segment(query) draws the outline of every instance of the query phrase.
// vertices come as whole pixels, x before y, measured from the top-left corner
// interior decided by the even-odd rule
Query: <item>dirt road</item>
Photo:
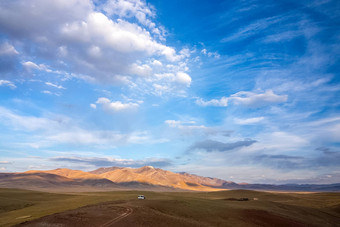
[[[107,227],[114,226],[118,222],[133,213],[133,209],[123,202],[118,204],[115,202],[100,203],[102,204],[91,205],[72,210],[54,214],[43,217],[35,220],[22,223],[16,226],[26,226],[24,227],[32,226],[36,227],[43,226],[55,226],[66,227],[70,226],[75,227],[94,227],[92,226]]]
[[[133,209],[129,207],[125,207],[126,209],[126,211],[119,216],[115,218],[100,226],[101,227],[109,227],[114,224],[121,220],[122,219],[130,215],[133,211]]]

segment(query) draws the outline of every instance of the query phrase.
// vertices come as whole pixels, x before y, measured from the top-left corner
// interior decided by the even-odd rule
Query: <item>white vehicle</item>
[[[140,195],[139,194],[138,199],[145,199],[145,196],[144,195]]]

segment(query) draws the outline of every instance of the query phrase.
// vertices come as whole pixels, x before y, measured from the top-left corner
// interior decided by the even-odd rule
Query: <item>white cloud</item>
[[[155,28],[155,23],[154,23],[147,17],[154,17],[155,15],[152,8],[146,5],[143,1],[137,0],[108,0],[102,7],[105,12],[109,15],[116,15],[122,18],[128,18],[135,17],[139,22],[140,23],[147,26],[152,29]]]
[[[192,79],[191,78],[187,73],[181,72],[177,72],[175,81],[179,83],[183,84],[189,87],[191,83]]]
[[[187,73],[180,71],[175,74],[173,73],[165,73],[155,74],[155,78],[159,80],[163,80],[172,82],[176,82],[176,83],[184,85],[189,87],[192,81],[192,79]]]
[[[210,57],[214,57],[215,59],[219,59],[220,57],[220,55],[216,52],[212,52],[206,51],[208,50],[204,48],[204,49],[201,50],[201,52],[202,54],[207,56]]]
[[[23,62],[22,64],[25,68],[29,70],[34,69],[35,69],[39,70],[40,68],[38,65],[30,61],[26,61],[28,62]]]
[[[287,95],[279,95],[275,94],[272,90],[268,90],[263,93],[259,93],[244,91],[239,92],[232,95],[228,97],[223,97],[220,99],[214,99],[207,101],[201,100],[203,99],[197,99],[195,103],[201,106],[228,106],[228,103],[232,102],[234,104],[238,105],[242,105],[253,108],[269,105],[274,104],[282,103],[287,101],[288,97]]]
[[[22,65],[23,65],[25,69],[30,71],[34,69],[35,70],[39,70],[48,72],[52,72],[53,71],[49,69],[45,64],[41,64],[37,65],[36,63],[29,61],[25,62],[23,62]]]
[[[11,89],[15,89],[16,87],[16,86],[13,82],[6,80],[0,80],[0,86],[7,86],[11,88]]]
[[[188,135],[203,134],[208,133],[213,130],[212,129],[203,125],[196,125],[198,124],[194,121],[185,121],[169,120],[165,120],[167,121],[163,122],[171,128],[179,130],[182,135]]]
[[[48,90],[44,90],[40,92],[44,94],[53,95],[59,96],[62,94],[58,93],[52,92]]]
[[[7,2],[1,5],[1,25],[7,30],[11,30],[11,32],[17,32],[19,34],[26,34],[31,35],[36,32],[43,30],[47,31],[49,29],[49,25],[62,23],[83,18],[89,11],[93,9],[92,1],[86,0],[63,0],[47,2],[43,0],[33,0],[29,2],[24,1],[20,1],[12,2],[14,1]],[[42,20],[41,15],[49,15],[49,18]],[[4,18],[9,18],[14,19],[11,21],[3,21]],[[27,10],[27,7],[34,7],[34,11],[30,10]],[[21,24],[17,22],[24,18]],[[70,8],[74,8],[73,12],[70,11]]]
[[[52,95],[53,93],[52,92],[47,90],[43,90],[42,93],[47,94],[48,94]]]
[[[157,78],[158,80],[162,80],[166,79],[164,80],[169,80],[173,81],[175,77],[176,76],[172,73],[158,73],[160,74],[156,74],[154,75],[156,79]]]
[[[37,64],[31,61],[21,63],[27,71],[40,70],[54,73],[64,71],[65,67],[61,62],[67,62],[68,69],[72,69],[68,73],[68,77],[83,79],[88,82],[96,82],[114,84],[128,84],[142,76],[146,83],[150,82],[148,77],[154,73],[173,73],[176,79],[167,83],[181,83],[189,86],[191,82],[191,77],[183,73],[188,69],[160,67],[164,64],[183,65],[179,61],[190,56],[185,48],[179,53],[172,47],[159,42],[156,37],[164,41],[164,29],[154,22],[155,13],[151,5],[139,0],[111,0],[104,3],[97,1],[95,6],[91,0],[63,0],[48,2],[41,0],[26,1],[19,0],[17,1],[9,1],[0,5],[0,29],[15,40],[20,40],[24,38],[28,41],[23,43],[23,48],[35,49],[38,57],[48,56],[48,60],[53,69],[43,64]],[[16,50],[7,46],[7,50]],[[35,10],[26,10],[33,8]],[[42,61],[46,59],[38,59]]]
[[[208,136],[217,136],[219,135],[223,137],[229,135],[231,131],[227,131],[223,129],[216,127],[210,127],[200,124],[199,125],[196,121],[190,120],[186,121],[174,120],[167,120],[163,122],[170,128],[175,129],[176,133],[175,137],[179,136],[178,135],[179,131],[181,135],[181,140],[183,135],[188,136],[194,135],[197,136],[204,136],[205,139]]]
[[[57,129],[59,128],[65,123],[69,121],[67,118],[53,120],[47,119],[49,118],[40,117],[28,116],[20,115],[6,108],[2,107],[0,107],[0,123],[10,126],[10,128],[17,130],[24,130],[29,131],[44,130],[48,128],[53,128]]]
[[[165,141],[155,139],[146,131],[135,131],[127,133],[122,133],[118,131],[110,130],[106,130],[86,129],[77,125],[74,120],[65,116],[53,115],[53,114],[46,117],[25,116],[14,112],[4,107],[0,107],[0,125],[4,125],[10,130],[14,130],[20,132],[31,132],[21,138],[20,137],[20,142],[15,142],[25,147],[29,146],[37,149],[49,147],[62,144],[97,146],[114,147],[127,144],[160,143]]]
[[[50,140],[59,143],[80,144],[107,144],[107,140],[116,141],[116,142],[122,139],[122,135],[118,133],[112,132],[106,131],[108,132],[102,131],[90,131],[79,129],[75,129],[77,130],[69,131],[63,131],[58,133],[54,135],[51,135],[47,138]]]
[[[10,56],[19,54],[17,50],[16,51],[15,47],[8,43],[4,43],[0,44],[0,55],[8,55]]]
[[[208,57],[214,57],[215,59],[219,59],[220,58],[220,54],[219,54],[216,52],[209,52],[208,55]]]
[[[134,110],[138,108],[139,106],[139,104],[137,103],[123,103],[119,101],[115,101],[111,102],[108,98],[102,97],[101,98],[97,98],[99,99],[95,102],[98,104],[100,104],[103,106],[104,110],[115,112],[124,111]]]
[[[0,161],[0,164],[11,164],[11,162],[9,161]]]
[[[83,22],[79,23],[78,21],[66,25],[62,27],[62,35],[69,39],[80,42],[91,44],[98,44],[97,49],[101,46],[111,49],[111,51],[115,51],[117,55],[123,54],[138,53],[143,53],[146,55],[153,55],[153,54],[165,56],[168,60],[173,61],[179,60],[181,57],[176,55],[176,51],[172,48],[159,43],[152,39],[149,33],[137,25],[121,20],[117,20],[117,22],[111,20],[103,14],[98,12],[91,12]]]
[[[94,109],[96,109],[96,104],[90,104],[90,107]]]
[[[258,117],[254,118],[248,118],[244,119],[236,118],[234,120],[236,124],[245,125],[255,124],[260,122],[264,120],[266,118],[262,117]]]
[[[91,46],[88,50],[88,55],[94,58],[100,58],[102,56],[102,52],[100,48],[101,47],[95,46]]]
[[[274,94],[273,90],[268,90],[264,93],[258,93],[242,91],[237,93],[230,96],[230,100],[231,98],[235,104],[239,104],[251,107],[258,107],[270,104],[282,103],[287,101],[288,97],[287,95],[280,95]]]
[[[162,62],[158,61],[159,60],[154,60],[152,63],[152,65],[160,67],[163,65]]]
[[[46,147],[47,146],[55,144],[60,144],[83,145],[91,145],[109,147],[115,147],[127,144],[133,144],[154,143],[158,143],[159,141],[152,139],[148,132],[140,131],[133,132],[129,133],[122,133],[117,131],[109,130],[88,130],[77,127],[73,127],[69,129],[64,128],[64,129],[45,137],[45,141],[42,142],[41,145]]]
[[[185,125],[189,126],[188,125],[196,124],[196,122],[194,121],[186,121],[170,120],[166,120],[165,123],[170,127],[174,128],[179,127],[183,127]],[[200,125],[199,127],[201,127]]]
[[[45,82],[46,85],[54,87],[60,89],[67,89],[63,87],[64,86],[54,84],[50,82]]]
[[[144,81],[138,80],[133,83],[129,83],[131,91],[137,95],[145,94],[150,95],[150,94],[160,96],[166,95],[186,97],[186,88],[191,86],[192,78],[185,72],[186,68],[186,64],[179,63],[179,65],[175,65],[169,64],[165,66],[160,67],[162,63],[153,61],[149,65],[154,66],[152,70],[153,71],[152,75],[147,74],[143,77]]]
[[[133,74],[141,76],[150,76],[152,73],[152,69],[149,65],[145,64],[141,65],[138,65],[135,63],[131,65],[130,70],[131,74]]]
[[[218,100],[219,99],[213,99],[208,101],[204,101],[204,100],[200,98],[196,100],[196,104],[200,105],[201,106],[220,106],[224,107],[228,106],[228,104],[229,98],[225,97],[222,97],[222,98]]]
[[[153,84],[154,89],[155,87],[155,92],[159,95],[163,95],[161,94],[166,93],[170,91],[172,89],[167,86],[168,85]]]
[[[190,57],[191,52],[190,49],[186,48],[184,48],[179,52],[181,56],[185,57],[189,58],[187,57]]]

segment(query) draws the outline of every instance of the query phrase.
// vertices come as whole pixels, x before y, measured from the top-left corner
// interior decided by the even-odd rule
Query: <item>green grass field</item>
[[[340,226],[340,193],[311,193],[307,194],[287,193],[274,193],[240,190],[212,192],[152,192],[124,191],[65,194],[49,193],[15,189],[0,189],[0,226],[10,226],[52,214],[74,209],[88,205],[111,201],[127,204],[134,209],[133,214],[120,222],[118,226],[171,226],[175,225],[182,226],[288,226]],[[137,200],[138,193],[146,196],[146,200]],[[248,198],[250,201],[236,201],[240,198]]]

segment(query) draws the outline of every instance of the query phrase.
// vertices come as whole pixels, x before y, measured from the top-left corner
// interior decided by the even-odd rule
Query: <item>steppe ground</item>
[[[0,189],[0,226],[12,226],[18,224],[22,226],[143,226],[340,226],[340,193],[276,193],[241,190],[210,192],[174,192],[124,191],[60,194],[14,189]],[[137,200],[139,194],[145,195],[147,200]],[[131,214],[122,215],[127,209],[132,210]],[[249,198],[243,202],[241,198]]]

